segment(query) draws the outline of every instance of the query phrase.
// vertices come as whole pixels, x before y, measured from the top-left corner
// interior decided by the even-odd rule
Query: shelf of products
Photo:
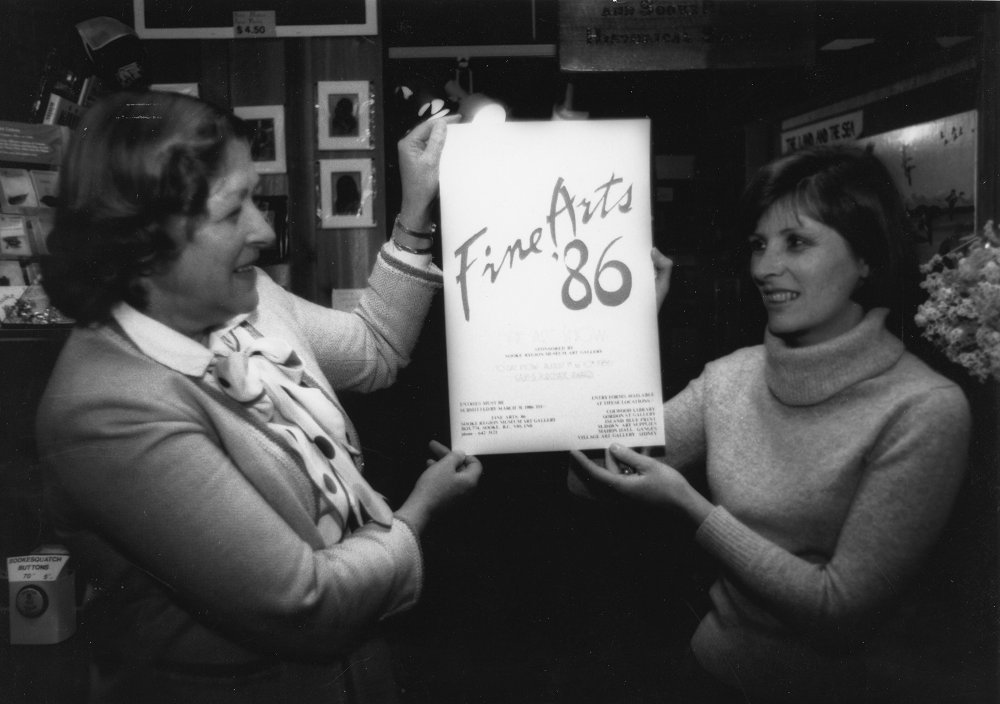
[[[0,329],[27,327],[43,329],[55,326],[66,326],[72,322],[50,306],[40,283],[41,274],[39,259],[47,253],[46,239],[54,224],[54,209],[58,192],[58,167],[68,132],[64,126],[0,121]]]

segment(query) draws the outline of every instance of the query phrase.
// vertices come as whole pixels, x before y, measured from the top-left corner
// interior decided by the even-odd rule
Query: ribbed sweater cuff
[[[404,273],[423,282],[432,284],[435,289],[443,287],[443,276],[441,270],[431,261],[425,269],[418,268],[409,263],[402,260],[394,255],[388,243],[379,250],[379,259],[383,265]]]
[[[728,566],[738,569],[742,568],[750,569],[757,550],[758,537],[723,507],[717,506],[700,525],[695,534],[696,542]]]

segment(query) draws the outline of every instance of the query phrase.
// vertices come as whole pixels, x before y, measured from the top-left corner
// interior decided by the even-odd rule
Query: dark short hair
[[[870,274],[853,298],[866,310],[882,305],[897,313],[910,302],[903,299],[916,268],[911,227],[902,198],[892,176],[881,160],[869,150],[851,144],[804,149],[779,158],[761,168],[747,184],[737,210],[736,233],[744,240],[752,234],[764,212],[779,201],[787,201],[797,213],[807,216],[837,231],[848,243],[853,253],[869,264]]]
[[[230,113],[197,98],[168,92],[120,92],[107,97],[89,108],[77,127],[63,160],[55,223],[47,243],[50,255],[42,261],[42,284],[53,305],[80,325],[108,322],[113,305],[123,301],[141,310],[146,308],[146,295],[138,283],[139,276],[155,271],[176,257],[179,251],[171,234],[182,226],[190,236],[193,219],[204,214],[211,181],[219,174],[229,142],[249,140],[248,128]]]

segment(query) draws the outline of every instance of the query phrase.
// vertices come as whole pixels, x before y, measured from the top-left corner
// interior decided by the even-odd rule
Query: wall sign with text
[[[568,71],[623,71],[766,67],[810,64],[814,59],[813,4],[767,0],[753,3],[724,0],[559,0],[559,52],[561,68]]]
[[[599,120],[450,125],[441,167],[442,254],[444,273],[451,439],[454,448],[482,454],[604,448],[614,440],[633,447],[663,445],[662,394],[653,270],[650,189],[650,126],[648,120]]]

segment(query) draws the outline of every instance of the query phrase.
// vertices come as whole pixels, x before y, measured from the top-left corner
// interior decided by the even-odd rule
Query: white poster
[[[632,447],[663,445],[662,399],[652,247],[650,188],[650,129],[648,120],[603,120],[450,125],[441,165],[442,254],[444,274],[451,440],[454,447],[469,453],[490,454],[604,448],[613,440]]]

